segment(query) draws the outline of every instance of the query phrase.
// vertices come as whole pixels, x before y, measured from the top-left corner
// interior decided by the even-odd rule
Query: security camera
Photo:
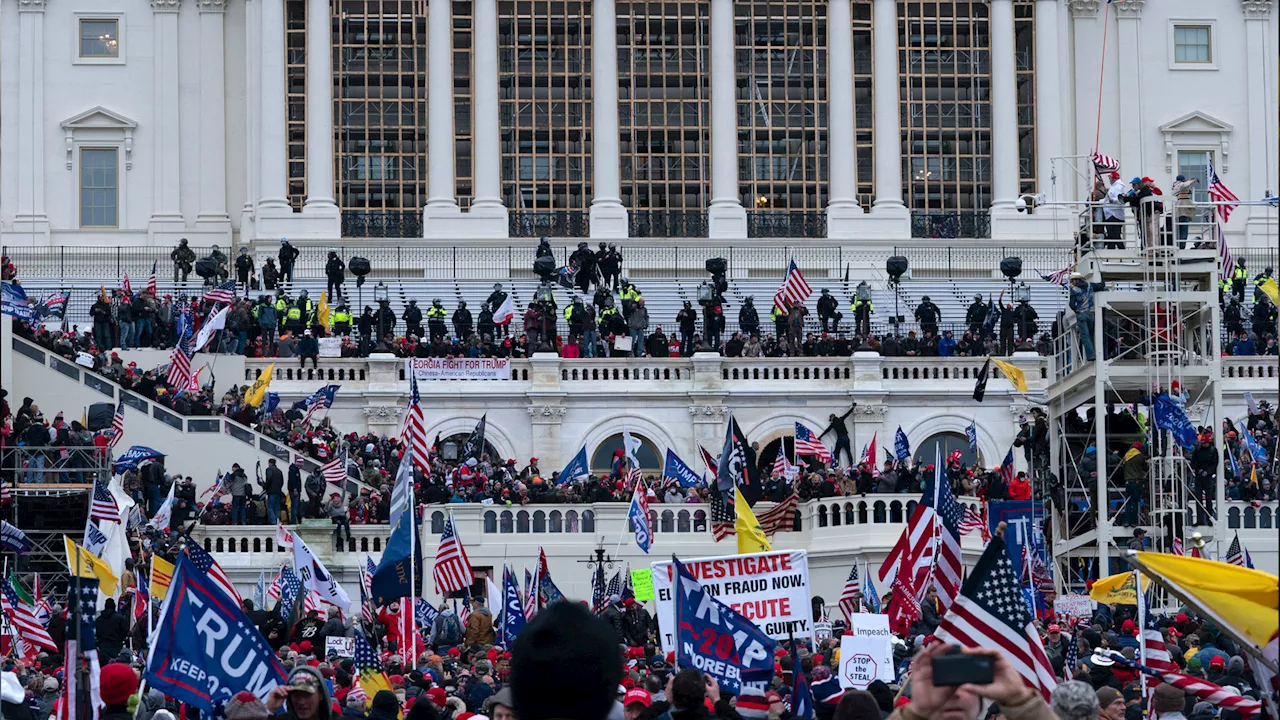
[[[1015,200],[1015,209],[1019,212],[1026,212],[1028,208],[1026,201],[1021,197],[1020,197]]]

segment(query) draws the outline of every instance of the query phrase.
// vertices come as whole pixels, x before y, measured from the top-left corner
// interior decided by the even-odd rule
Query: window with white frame
[[[1204,65],[1213,63],[1212,26],[1205,24],[1178,24],[1173,27],[1173,40],[1174,60],[1175,64],[1197,64]]]
[[[1214,156],[1213,151],[1201,150],[1179,150],[1177,160],[1177,174],[1183,175],[1189,180],[1196,179],[1196,184],[1193,190],[1193,199],[1197,201],[1203,201],[1207,199],[1206,189],[1209,169],[1213,162]]]
[[[80,151],[80,226],[86,228],[113,228],[119,226],[119,150],[113,147],[82,147]]]
[[[79,22],[79,55],[80,59],[101,60],[113,60],[120,58],[120,18],[110,18],[80,17]]]

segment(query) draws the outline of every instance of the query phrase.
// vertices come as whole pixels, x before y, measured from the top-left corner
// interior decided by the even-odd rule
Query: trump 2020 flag
[[[672,449],[666,449],[663,477],[674,479],[683,487],[693,487],[703,484],[703,478],[674,453]]]
[[[908,463],[911,454],[909,442],[907,436],[899,425],[895,437],[895,455],[897,460],[901,463]]]
[[[585,476],[590,474],[586,450],[584,445],[565,467],[558,477],[558,482],[563,483],[574,479],[578,477]]]
[[[524,626],[526,621],[523,602],[520,596],[515,578],[510,569],[504,566],[503,593],[503,612],[501,626],[501,635],[505,646],[509,647]]]
[[[247,691],[264,700],[271,690],[287,681],[284,669],[253,623],[225,591],[185,556],[180,556],[148,654],[145,678],[148,686],[208,713],[240,692]]]
[[[716,678],[722,690],[738,696],[744,682],[768,681],[773,673],[773,658],[776,642],[752,622],[710,595],[684,565],[673,556],[672,569],[674,573],[675,611],[677,630],[677,663],[682,667],[692,667]]]
[[[1156,424],[1163,429],[1170,430],[1179,446],[1187,450],[1194,448],[1196,441],[1196,432],[1189,419],[1183,406],[1174,400],[1166,393],[1162,393],[1155,398],[1153,412]]]
[[[113,474],[122,474],[129,469],[137,469],[142,462],[164,456],[164,454],[154,449],[144,446],[134,445],[117,458],[113,465]]]
[[[637,481],[628,513],[628,517],[634,527],[635,540],[639,548],[647,554],[650,548],[653,537],[648,508],[647,495],[642,481]]]

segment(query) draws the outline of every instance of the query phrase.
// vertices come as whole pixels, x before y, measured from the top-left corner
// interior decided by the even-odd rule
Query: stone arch
[[[816,433],[819,433],[827,427],[826,421],[813,416],[793,413],[782,413],[767,418],[758,422],[750,428],[743,428],[747,435],[754,442],[758,442],[761,448],[781,437],[793,436],[795,431],[795,423],[800,422]]]
[[[675,449],[681,447],[663,425],[649,416],[632,413],[620,413],[600,420],[590,426],[580,440],[567,451],[566,457],[570,457],[584,444],[587,448],[589,458],[593,456],[597,448],[607,439],[626,430],[652,443],[661,455],[668,448]],[[688,457],[683,452],[681,457]]]
[[[958,433],[963,436],[971,422],[976,425],[979,456],[986,465],[992,464],[992,458],[1003,458],[995,439],[982,423],[976,423],[975,418],[949,413],[930,415],[914,421],[911,426],[904,429],[911,441],[913,448],[920,442],[939,433]]]
[[[481,417],[470,415],[462,415],[441,420],[427,427],[426,436],[430,443],[436,436],[447,437],[460,433],[466,434],[472,432]],[[498,425],[491,420],[486,423],[485,440],[501,455],[501,459],[522,457],[522,453],[517,453],[517,445],[505,431]]]

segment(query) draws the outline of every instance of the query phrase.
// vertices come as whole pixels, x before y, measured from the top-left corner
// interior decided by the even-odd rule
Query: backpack
[[[462,643],[464,638],[462,627],[456,614],[442,614],[437,619],[436,638],[438,644],[445,645],[457,645]]]

